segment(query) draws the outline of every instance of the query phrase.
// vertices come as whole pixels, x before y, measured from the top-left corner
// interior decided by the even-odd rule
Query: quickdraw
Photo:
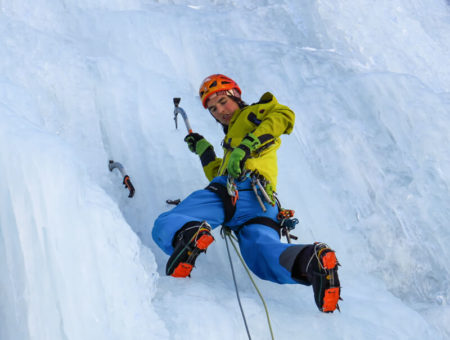
[[[233,177],[229,176],[228,175],[227,182],[227,192],[231,199],[232,205],[235,206],[237,201],[239,198],[239,192],[237,188],[237,186]]]
[[[281,235],[286,237],[288,243],[291,243],[291,239],[297,240],[298,238],[297,236],[289,234],[296,226],[299,222],[298,218],[294,218],[295,211],[290,209],[284,209],[280,208],[280,210],[277,216],[277,218],[280,222],[281,231]]]

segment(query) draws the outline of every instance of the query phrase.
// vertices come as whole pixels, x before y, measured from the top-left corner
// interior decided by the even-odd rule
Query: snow
[[[288,0],[235,1],[125,0],[94,1],[16,0],[0,2],[0,257],[0,339],[248,339],[235,295],[224,241],[215,229],[216,242],[199,258],[191,279],[176,279],[163,275],[167,256],[151,241],[151,229],[156,216],[169,209],[164,200],[183,197],[207,184],[197,157],[189,152],[183,140],[186,132],[180,119],[178,131],[173,122],[173,97],[179,97],[192,125],[220,150],[221,128],[202,108],[197,93],[201,80],[211,73],[224,73],[240,83],[245,101],[252,103],[268,90],[297,113],[294,133],[282,137],[278,191],[284,206],[295,210],[300,223],[295,232],[301,243],[320,241],[330,244],[338,253],[342,291],[341,313],[323,314],[317,311],[310,286],[280,285],[255,279],[266,301],[276,339],[442,339],[450,337],[450,249],[450,151],[450,9],[448,1],[401,0],[393,1],[345,0],[296,1]],[[252,339],[270,339],[264,308],[237,257],[233,255],[240,293]],[[109,159],[123,163],[136,189],[136,197],[128,198],[118,171],[109,172]]]

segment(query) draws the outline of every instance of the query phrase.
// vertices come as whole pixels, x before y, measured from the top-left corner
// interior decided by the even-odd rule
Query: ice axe
[[[109,163],[109,169],[111,172],[116,168],[118,169],[123,177],[123,183],[125,186],[129,191],[129,198],[133,197],[135,192],[135,189],[131,182],[130,177],[127,175],[125,170],[121,163],[110,160]]]
[[[179,104],[182,98],[176,97],[172,99],[175,107],[174,110],[174,117],[175,125],[176,129],[178,129],[178,125],[177,120],[178,114],[182,114],[181,115],[185,123],[188,133],[189,134],[193,132],[188,118],[186,113],[183,108],[179,107]],[[172,200],[173,199],[168,199],[167,201],[166,199],[166,203],[172,205],[177,205],[179,204],[181,200],[180,199],[176,199]]]
[[[176,129],[178,128],[177,119],[178,114],[182,114],[181,115],[184,121],[189,134],[193,132],[192,128],[191,128],[189,120],[186,113],[179,105],[181,98],[176,97],[172,99],[175,107],[174,112],[174,117]]]

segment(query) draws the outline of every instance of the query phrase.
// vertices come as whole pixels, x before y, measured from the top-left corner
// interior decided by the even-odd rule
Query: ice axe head
[[[180,107],[179,108],[179,104],[182,98],[176,97],[172,99],[174,100],[173,101],[175,106],[174,115],[175,125],[177,129],[177,115],[180,114],[183,118],[186,125],[186,127],[188,131],[188,133],[192,133],[192,129],[189,122],[186,112]]]

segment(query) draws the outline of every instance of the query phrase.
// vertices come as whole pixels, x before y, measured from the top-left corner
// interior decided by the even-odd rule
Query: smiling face
[[[207,103],[208,109],[213,116],[215,118],[222,124],[228,126],[235,111],[239,109],[238,104],[228,96],[224,94],[225,95],[219,95],[209,99]]]

